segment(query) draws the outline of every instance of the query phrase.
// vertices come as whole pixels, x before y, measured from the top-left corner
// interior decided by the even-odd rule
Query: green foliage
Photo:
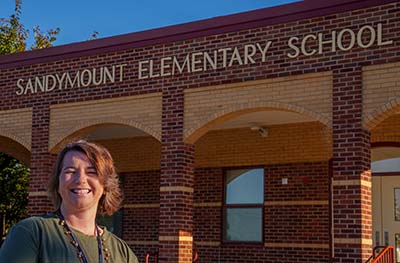
[[[60,28],[52,29],[49,30],[45,32],[42,32],[38,26],[37,26],[33,28],[34,34],[35,45],[31,45],[31,49],[38,49],[51,47],[53,42],[57,39],[56,38],[60,31]]]
[[[27,47],[26,41],[29,35],[29,32],[20,21],[21,7],[21,1],[16,1],[15,13],[8,18],[0,18],[0,55],[25,51]],[[60,31],[59,28],[49,30],[45,32],[41,31],[38,26],[33,28],[34,39],[34,43],[29,49],[35,49],[51,47]]]
[[[20,162],[12,157],[0,152],[0,222],[1,230],[6,229],[27,216],[28,192],[29,177],[30,171]],[[21,0],[15,0],[15,13],[8,18],[0,18],[0,55],[26,51],[27,47],[26,41],[29,35],[29,32],[20,21],[21,9]],[[38,49],[52,47],[60,31],[59,27],[43,32],[38,26],[33,28],[34,40],[34,44],[30,46],[30,49]],[[97,38],[98,32],[95,31],[89,40]],[[5,219],[5,225],[3,225],[3,219]]]
[[[5,235],[4,231],[17,222],[27,216],[28,194],[29,176],[30,172],[28,168],[16,159],[6,154],[0,152],[0,223],[1,229],[0,236]],[[16,0],[16,4],[15,13],[8,18],[0,18],[0,55],[24,51],[28,48],[26,42],[29,32],[20,21],[21,7],[21,0]],[[59,29],[46,31],[46,33],[42,33],[38,27],[33,29],[35,36],[35,43],[30,49],[48,47],[56,40]]]
[[[20,9],[17,5],[15,12],[11,17],[7,19],[3,18],[0,18],[0,54],[5,54],[19,52],[26,50],[26,44],[25,42],[28,36],[28,32],[20,22],[19,19]]]
[[[0,213],[2,229],[8,229],[9,227],[27,216],[28,192],[29,176],[30,172],[28,168],[16,159],[4,153],[0,153]],[[5,218],[5,226],[3,226],[3,218]]]

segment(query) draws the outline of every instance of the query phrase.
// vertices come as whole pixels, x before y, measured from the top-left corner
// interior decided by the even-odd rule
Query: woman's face
[[[68,151],[64,157],[61,172],[59,176],[59,187],[58,191],[62,199],[61,205],[64,213],[70,213],[88,211],[96,213],[99,201],[105,189],[99,179],[97,172],[95,168],[84,153],[76,151]]]

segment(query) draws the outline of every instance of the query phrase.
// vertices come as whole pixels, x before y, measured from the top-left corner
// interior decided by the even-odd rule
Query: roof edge
[[[0,68],[5,68],[22,66],[53,61],[82,56],[92,55],[135,48],[184,40],[205,36],[218,34],[264,26],[291,22],[297,20],[321,16],[375,6],[383,5],[400,1],[400,0],[332,0],[328,1],[308,0],[304,1],[239,13],[165,27],[93,40],[62,45],[48,48],[5,55],[0,55]]]

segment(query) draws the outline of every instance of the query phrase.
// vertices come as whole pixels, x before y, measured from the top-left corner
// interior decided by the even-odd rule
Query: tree
[[[0,224],[3,231],[11,226],[21,219],[27,216],[28,192],[29,172],[29,168],[25,167],[22,163],[12,157],[0,152]],[[26,51],[27,49],[27,39],[29,35],[29,30],[27,30],[20,20],[21,10],[21,0],[15,0],[15,12],[8,18],[0,18],[0,55]],[[28,49],[38,49],[51,47],[56,40],[60,30],[59,28],[49,30],[44,32],[37,26],[33,28],[34,42]],[[98,32],[94,31],[89,40],[97,38]]]
[[[21,1],[16,0],[15,5],[15,13],[10,16],[10,18],[0,18],[0,54],[6,54],[19,52],[27,50],[27,44],[26,42],[29,35],[29,32],[20,21],[21,9]],[[56,39],[60,31],[59,28],[49,30],[45,32],[41,31],[39,27],[37,26],[33,28],[34,40],[34,44],[30,45],[30,49],[37,49],[51,47]]]
[[[0,152],[0,213],[1,237],[2,239],[7,229],[18,221],[27,216],[28,193],[29,175],[29,169],[18,160],[6,154]],[[21,1],[16,0],[15,7],[15,13],[8,18],[0,18],[0,55],[19,52],[27,50],[27,40],[29,32],[20,21],[21,7]],[[46,48],[52,46],[60,30],[59,28],[49,30],[46,32],[42,32],[39,27],[33,28],[34,40],[34,44],[30,46],[30,49]]]
[[[4,153],[0,153],[0,212],[2,219],[0,223],[2,227],[2,233],[12,225],[27,216],[28,192],[29,177],[30,171],[26,166],[16,159]]]

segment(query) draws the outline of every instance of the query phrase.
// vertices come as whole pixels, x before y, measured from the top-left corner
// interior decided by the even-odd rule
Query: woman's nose
[[[85,171],[83,170],[77,170],[75,176],[75,178],[76,182],[81,183],[87,182],[86,181],[87,176]]]

